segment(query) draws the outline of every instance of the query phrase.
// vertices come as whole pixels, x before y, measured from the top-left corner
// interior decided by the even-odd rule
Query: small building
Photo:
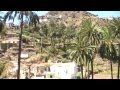
[[[56,76],[57,76],[61,79],[71,79],[75,77],[77,73],[77,66],[75,62],[70,62],[72,63],[56,63],[51,66],[50,67],[50,72]]]
[[[21,58],[24,59],[28,58],[29,57],[28,53],[21,53]]]

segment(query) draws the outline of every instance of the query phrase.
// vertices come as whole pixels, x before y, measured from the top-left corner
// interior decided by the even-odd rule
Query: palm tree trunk
[[[35,35],[35,30],[33,30],[33,34],[34,44],[36,47]],[[36,24],[34,26],[36,29]]]
[[[32,43],[34,43],[34,32],[32,30]]]
[[[89,61],[88,63],[88,80],[89,78]]]
[[[118,47],[119,51],[118,53],[119,53],[118,57],[119,55],[118,60],[118,72],[117,79],[119,79],[120,67],[120,59],[119,61],[120,53],[120,43]]]
[[[110,59],[110,63],[111,71],[111,79],[113,79],[113,68],[112,65],[113,67],[112,62]]]
[[[42,51],[42,36],[41,38],[41,53]]]
[[[87,79],[87,65],[85,68],[85,79]]]
[[[83,73],[83,64],[82,64],[81,68],[82,80],[84,78]]]
[[[31,77],[31,68],[30,67],[31,65],[28,66],[29,73],[28,77],[29,76],[30,79]]]
[[[81,76],[83,80],[83,64],[81,62]]]
[[[52,39],[54,39],[53,42],[54,54],[54,58],[56,55],[55,48],[56,44],[55,46],[56,42],[55,44],[55,38]]]
[[[94,78],[93,67],[93,60],[91,60],[91,66],[92,76],[92,80]]]
[[[21,31],[19,35],[19,48],[18,61],[18,68],[17,75],[17,79],[20,79],[20,66],[21,54],[21,47],[22,35],[23,31],[22,33],[23,25],[23,13],[22,15],[21,25],[20,28],[21,26]]]
[[[81,71],[80,69],[81,73],[81,77],[83,80],[83,64],[81,60],[80,59],[79,57],[80,65],[80,67]]]
[[[119,75],[120,67],[120,60],[118,60],[118,70],[117,79],[119,79]]]

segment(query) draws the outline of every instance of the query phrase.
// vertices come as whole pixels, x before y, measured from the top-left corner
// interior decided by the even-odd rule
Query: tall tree
[[[2,29],[4,29],[4,22],[2,21],[2,17],[0,17],[0,36],[2,39],[3,34],[7,34],[4,32],[6,31]],[[0,48],[1,50],[1,46],[0,44]],[[1,45],[1,40],[0,43]]]
[[[37,14],[31,13],[31,15],[29,17],[29,22],[30,24],[29,25],[34,25],[33,30],[32,28],[32,33],[34,42],[35,44],[35,33],[39,31],[40,28],[36,25],[39,24],[39,18]],[[29,26],[29,27],[30,27],[31,26]]]
[[[43,44],[43,38],[47,40],[47,41],[50,41],[46,39],[48,39],[48,36],[49,32],[48,25],[44,23],[41,23],[40,26],[39,34],[40,36],[41,48],[41,53],[43,50],[43,46],[42,48]]]
[[[100,56],[103,58],[108,58],[106,59],[110,60],[111,73],[111,77],[113,80],[113,61],[116,61],[117,53],[116,54],[116,49],[114,43],[115,39],[112,28],[109,26],[105,27],[103,29],[103,41],[99,49]]]
[[[114,42],[116,42],[118,47],[118,52],[117,50],[118,54],[117,56],[118,66],[118,72],[117,77],[119,80],[119,76],[120,62],[120,18],[113,18],[113,19],[110,23],[110,27],[113,31],[113,35],[114,35],[116,41]]]
[[[17,16],[18,14],[18,18],[20,21],[20,27],[19,40],[19,48],[18,61],[18,68],[17,75],[17,79],[20,79],[20,68],[21,54],[21,42],[22,44],[21,40],[22,42],[23,27],[24,16],[30,18],[32,18],[37,15],[37,14],[31,11],[8,11],[4,16],[4,21],[6,22],[7,19],[10,20],[12,19],[14,23],[14,20]]]
[[[75,38],[75,42],[73,43],[71,43],[71,45],[69,49],[68,50],[69,56],[71,60],[75,60],[76,61],[79,66],[80,64],[81,70],[81,77],[84,78],[83,66],[87,67],[86,66],[88,65],[89,61],[93,60],[94,59],[94,55],[95,51],[94,53],[95,49],[94,51],[95,47],[96,46],[93,46],[86,42],[88,42],[88,41],[82,37],[80,36],[82,35],[78,34],[76,40]]]
[[[4,23],[2,19],[4,18],[0,16],[0,34],[4,28]]]
[[[55,21],[54,20],[50,20],[49,24],[50,34],[49,36],[51,37],[51,46],[53,49],[54,57],[56,54],[56,38],[57,26],[59,24],[55,23]]]
[[[82,23],[82,25],[79,33],[81,36],[82,37],[86,40],[88,40],[87,44],[88,43],[91,45],[99,46],[100,42],[102,39],[102,34],[100,30],[96,27],[97,25],[97,23],[92,21],[91,19],[85,19]],[[90,62],[91,62],[92,79],[93,79],[93,62],[94,58],[93,59],[92,58]],[[98,47],[95,48],[97,54]]]

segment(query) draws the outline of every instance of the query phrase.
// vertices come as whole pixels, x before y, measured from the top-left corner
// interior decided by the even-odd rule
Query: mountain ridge
[[[86,18],[91,18],[93,21],[98,23],[98,26],[102,26],[106,25],[106,24],[109,20],[110,19],[100,18],[99,19],[98,15],[95,15],[89,12],[85,11],[49,11],[48,13],[44,15],[45,17],[50,18],[54,18],[55,20],[55,18],[59,19],[59,20],[64,22],[64,24],[66,24],[68,26],[72,25],[79,26],[83,20],[88,19]]]

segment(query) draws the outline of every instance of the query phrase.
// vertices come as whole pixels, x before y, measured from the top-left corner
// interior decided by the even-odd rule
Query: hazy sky
[[[97,15],[102,18],[115,17],[120,17],[120,11],[87,11],[93,14]],[[35,11],[39,16],[44,15],[49,12],[47,11]],[[3,14],[7,12],[5,11],[1,11],[4,13],[0,13],[0,17],[1,16],[5,15]],[[19,21],[16,19],[14,23],[17,24],[19,24]]]
[[[106,17],[104,18],[111,17],[120,17],[120,11],[87,11],[89,12],[99,16],[99,17],[103,18]]]

